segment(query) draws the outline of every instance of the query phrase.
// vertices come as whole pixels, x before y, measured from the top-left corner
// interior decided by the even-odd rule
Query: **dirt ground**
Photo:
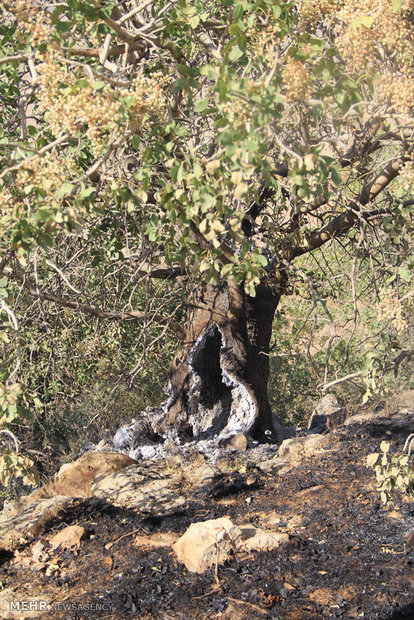
[[[14,556],[4,551],[0,559],[0,580],[2,589],[7,589],[13,602],[37,601],[37,611],[21,611],[20,618],[90,618],[184,620],[215,618],[242,620],[256,619],[310,620],[322,618],[359,618],[389,620],[414,618],[414,503],[400,496],[392,507],[384,507],[380,500],[373,471],[365,466],[366,454],[377,450],[382,439],[389,438],[393,449],[401,450],[407,434],[414,429],[407,427],[391,432],[377,422],[344,427],[330,434],[329,450],[306,460],[284,476],[264,475],[257,470],[222,475],[195,495],[185,508],[162,516],[117,507],[96,498],[78,500],[49,525],[42,539],[70,524],[78,524],[86,528],[86,537],[76,549],[56,552],[56,558],[45,567],[33,567],[29,562],[35,538],[20,547]],[[189,573],[177,560],[170,546],[160,546],[170,539],[160,533],[181,535],[191,523],[220,517],[226,514],[237,524],[249,523],[289,534],[289,544],[270,552],[238,552],[224,564],[202,574]],[[47,601],[47,611],[41,613],[43,601]]]

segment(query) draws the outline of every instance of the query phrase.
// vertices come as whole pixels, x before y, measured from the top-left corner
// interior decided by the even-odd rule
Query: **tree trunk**
[[[220,285],[205,285],[192,293],[190,302],[193,306],[189,316],[185,341],[174,361],[167,388],[168,400],[165,404],[166,419],[163,423],[162,434],[169,428],[183,442],[215,439],[219,441],[240,433],[246,433],[259,441],[280,440],[283,435],[282,425],[273,417],[268,400],[267,385],[269,374],[269,347],[274,316],[280,296],[263,284],[258,286],[255,299],[246,295],[242,287],[230,281]]]

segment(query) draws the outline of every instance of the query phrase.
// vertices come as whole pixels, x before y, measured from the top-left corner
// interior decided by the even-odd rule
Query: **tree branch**
[[[21,283],[30,294],[41,299],[55,303],[60,306],[69,308],[79,312],[84,313],[97,318],[107,320],[135,320],[144,319],[148,316],[147,312],[141,311],[119,312],[107,311],[80,303],[78,301],[64,297],[48,292],[37,290],[36,286],[26,277],[13,271],[9,267],[6,270],[9,277]],[[169,317],[164,317],[155,313],[154,319],[161,323],[166,324],[172,329],[179,339],[185,338],[185,330],[177,323]]]
[[[405,160],[404,156],[390,162],[384,169],[372,182],[365,185],[362,189],[356,201],[351,202],[348,209],[333,219],[320,229],[312,233],[306,245],[301,247],[298,246],[288,249],[285,255],[286,260],[290,261],[297,257],[312,251],[320,247],[332,239],[345,234],[353,227],[360,216],[361,207],[366,205],[377,197],[391,182],[399,173],[402,166]]]

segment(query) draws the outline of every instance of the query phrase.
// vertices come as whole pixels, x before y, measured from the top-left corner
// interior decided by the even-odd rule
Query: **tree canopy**
[[[328,248],[320,280],[341,268],[329,254],[334,239],[343,247],[342,264],[353,249],[370,257],[372,270],[379,278],[375,293],[384,317],[392,320],[398,334],[407,328],[406,305],[411,298],[413,199],[414,3],[410,0],[310,0],[279,2],[272,0],[131,0],[47,1],[18,0],[3,3],[0,31],[1,103],[3,112],[0,124],[0,296],[5,362],[2,372],[3,424],[12,423],[17,414],[15,393],[22,389],[21,368],[32,360],[33,343],[42,331],[22,343],[18,322],[46,323],[52,306],[64,319],[63,311],[135,325],[125,332],[112,321],[107,341],[114,357],[119,355],[117,339],[126,338],[132,350],[140,340],[145,344],[137,369],[150,350],[158,352],[170,328],[178,340],[185,338],[182,320],[192,302],[181,286],[181,277],[211,285],[224,282],[253,299],[261,283],[280,293],[293,292],[296,281],[309,282],[315,269],[305,257],[319,248]],[[97,326],[89,328],[88,345],[93,348]],[[76,336],[68,337],[66,345],[70,349]]]

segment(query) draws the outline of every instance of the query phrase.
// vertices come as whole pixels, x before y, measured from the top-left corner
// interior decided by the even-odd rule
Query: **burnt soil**
[[[362,426],[356,424],[331,432],[328,451],[304,461],[284,476],[264,475],[257,470],[222,476],[199,492],[184,510],[160,516],[119,508],[97,499],[78,500],[49,525],[46,537],[69,524],[79,524],[87,529],[87,537],[75,551],[61,552],[56,560],[59,569],[49,577],[44,570],[35,570],[7,554],[0,558],[0,581],[4,587],[13,587],[17,600],[39,596],[66,606],[38,617],[49,618],[181,619],[186,620],[210,618],[308,620],[320,618],[379,618],[383,620],[414,618],[414,503],[399,495],[393,506],[384,507],[380,500],[373,471],[365,466],[366,455],[377,450],[382,439],[389,439],[393,450],[401,450],[409,428],[387,435],[381,424],[369,423]],[[201,574],[191,574],[176,559],[171,547],[135,546],[136,535],[152,536],[159,532],[183,534],[191,523],[226,516],[238,524],[248,523],[290,533],[288,545],[271,552],[239,552],[224,565]],[[93,604],[87,611],[75,611],[78,603],[107,603],[106,607]],[[29,553],[33,540],[19,549],[22,558]]]

